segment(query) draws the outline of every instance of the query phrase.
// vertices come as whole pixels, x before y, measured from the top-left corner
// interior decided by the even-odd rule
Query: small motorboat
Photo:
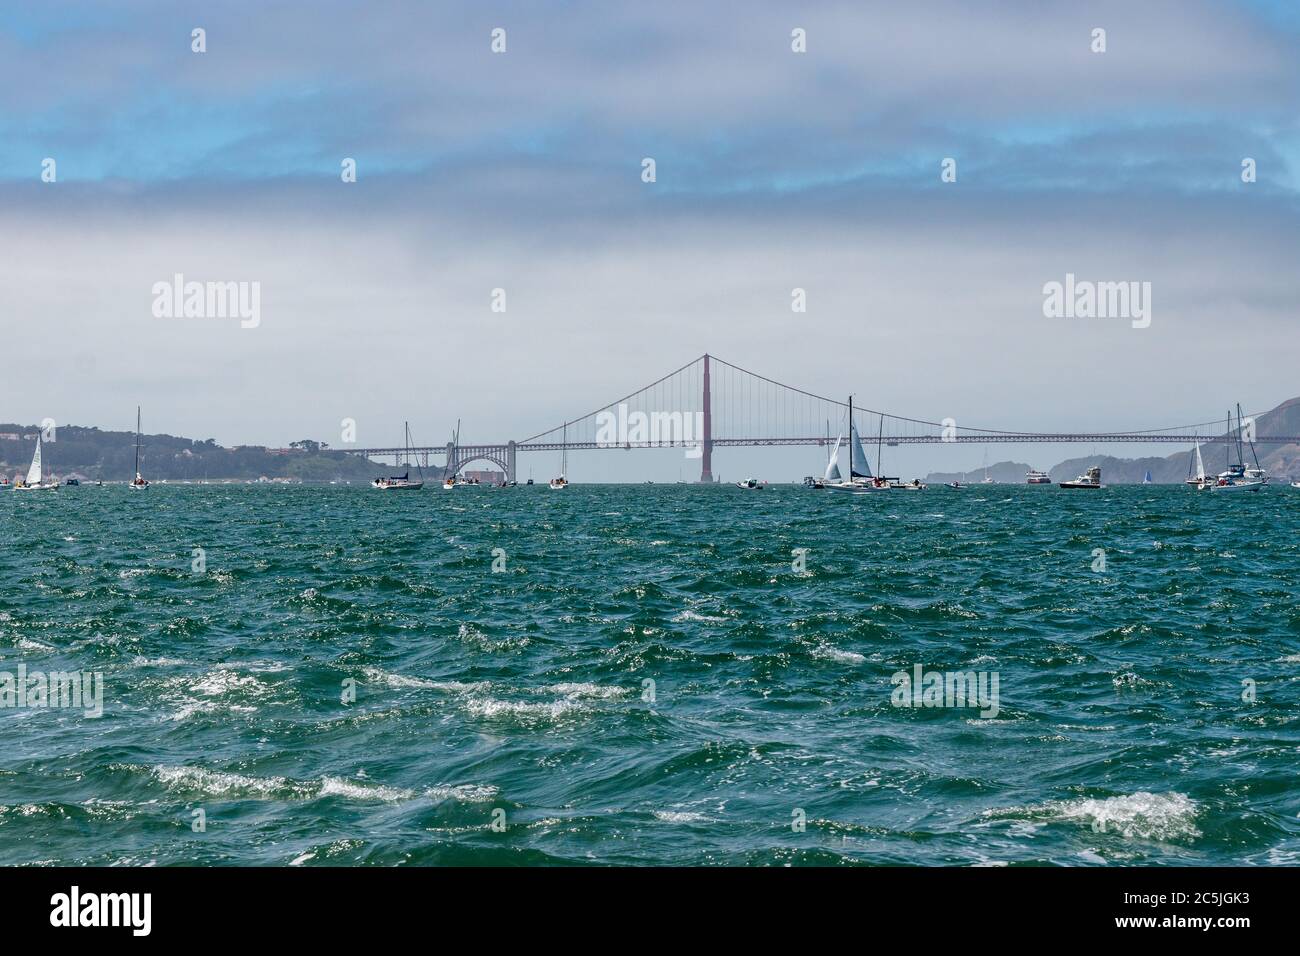
[[[918,479],[914,479],[908,482],[891,481],[889,485],[890,489],[903,490],[925,490],[927,485]]]
[[[1051,485],[1051,478],[1047,473],[1031,469],[1026,475],[1026,483],[1030,485],[1047,484]]]
[[[1067,489],[1099,489],[1103,487],[1101,483],[1101,469],[1097,465],[1088,469],[1086,473],[1072,481],[1060,482],[1059,487]]]
[[[73,487],[80,486],[81,482],[78,478],[73,477],[65,480],[65,486],[71,486]]]
[[[945,486],[954,490],[967,490],[969,486],[957,481],[947,482]]]
[[[755,478],[749,478],[737,483],[737,487],[747,490],[763,490],[766,486],[766,481],[761,482]]]
[[[567,479],[563,474],[550,480],[547,486],[552,490],[562,490],[568,487],[568,483]]]

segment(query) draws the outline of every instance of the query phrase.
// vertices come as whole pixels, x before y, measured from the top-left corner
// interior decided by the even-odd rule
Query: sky
[[[1234,403],[1259,412],[1300,393],[1294,333],[1300,273],[1300,14],[1286,2],[697,3],[173,2],[70,3],[0,7],[0,309],[4,322],[0,420],[128,427],[141,403],[147,431],[277,446],[307,436],[339,445],[342,419],[355,419],[360,445],[400,443],[404,419],[420,442],[444,443],[459,418],[465,441],[522,438],[622,395],[707,351],[784,382],[917,418],[1029,430],[1131,430],[1212,419]],[[1045,317],[1044,285],[1064,278],[1151,283],[1151,319]],[[195,281],[259,283],[259,319],[157,317],[155,285],[178,274]],[[593,479],[677,476],[681,456],[592,453],[578,467]],[[715,472],[762,469],[781,479],[814,471],[812,450],[719,451]],[[978,468],[981,448],[900,448],[902,473]],[[1086,449],[992,449],[991,455],[1045,466]],[[805,289],[807,311],[792,312],[792,289]],[[492,312],[493,289],[505,289],[505,312]],[[955,160],[956,181],[941,180],[944,159]],[[205,30],[206,52],[192,50],[194,29]],[[356,182],[341,177],[344,160],[356,160]],[[1255,182],[1242,182],[1244,159],[1254,159]]]

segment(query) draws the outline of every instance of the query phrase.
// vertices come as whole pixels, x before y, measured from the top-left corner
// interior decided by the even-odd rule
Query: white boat
[[[860,437],[853,419],[853,400],[850,394],[848,402],[849,431],[850,437],[848,445],[849,465],[849,478],[824,482],[824,489],[843,493],[863,494],[890,489],[888,480],[872,475],[867,458],[862,448]],[[838,443],[835,455],[838,455]],[[836,471],[838,474],[838,466],[836,461]]]
[[[1185,480],[1185,484],[1200,489],[1206,487],[1209,480],[1206,475],[1203,459],[1199,442],[1194,446],[1194,457],[1189,463],[1189,477]],[[1190,474],[1193,463],[1195,467],[1195,475]]]
[[[1242,444],[1241,409],[1238,403],[1237,410],[1238,420],[1236,446],[1239,460],[1235,464],[1229,463],[1227,469],[1212,480],[1202,484],[1201,488],[1219,492],[1257,491],[1263,487],[1267,479],[1265,471],[1259,466],[1257,457],[1255,467],[1248,469],[1244,463]],[[1231,414],[1229,420],[1229,429],[1231,432]],[[1254,455],[1254,446],[1252,441],[1251,446]]]
[[[14,485],[14,490],[57,490],[59,486],[57,478],[45,479],[43,468],[43,442],[40,434],[38,432],[36,446],[31,464],[25,477],[18,483]]]
[[[984,469],[984,476],[981,483],[986,484],[996,483],[988,474],[987,453],[985,449],[983,471]]]
[[[453,490],[458,488],[477,487],[481,484],[477,479],[468,479],[463,477],[457,472],[445,477],[442,484],[443,490]],[[456,428],[453,434],[453,461],[459,461],[459,441],[460,421],[458,420]]]
[[[761,490],[766,487],[766,482],[753,478],[749,478],[736,483],[738,487],[747,490]]]
[[[891,482],[889,486],[891,489],[902,490],[924,490],[928,487],[926,483],[920,481],[920,479],[914,479],[909,482]]]
[[[1229,465],[1227,470],[1218,474],[1215,478],[1208,480],[1201,488],[1218,492],[1257,491],[1264,486],[1264,480],[1248,477],[1245,467],[1240,464]]]
[[[561,468],[559,476],[550,480],[548,486],[552,490],[562,490],[568,487],[567,472],[567,422],[563,425],[562,438],[562,457]]]
[[[407,472],[400,476],[392,476],[376,478],[371,483],[372,487],[381,490],[421,490],[424,484],[422,469],[417,459],[416,464],[420,478],[412,480],[409,474],[409,465],[411,441],[409,427],[409,423],[404,423],[405,434],[404,459],[408,466]]]
[[[148,488],[151,483],[142,477],[141,468],[141,414],[140,405],[137,408],[137,429],[135,449],[135,476],[129,486],[134,490],[144,490]]]
[[[1031,469],[1026,475],[1026,483],[1031,485],[1042,484],[1051,484],[1051,478],[1047,473]]]
[[[1094,466],[1089,468],[1085,474],[1072,481],[1063,482],[1059,483],[1059,487],[1067,489],[1099,489],[1103,487],[1101,483],[1101,470],[1099,466]]]

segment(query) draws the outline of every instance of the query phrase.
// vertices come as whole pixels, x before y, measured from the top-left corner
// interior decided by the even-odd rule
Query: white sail
[[[838,463],[838,456],[843,436],[838,436],[830,456],[824,478],[825,481],[840,481],[842,478]]]
[[[851,437],[853,457],[853,464],[851,478],[858,477],[872,478],[868,460],[863,450],[855,422],[851,427]]]
[[[33,458],[25,479],[25,484],[30,486],[42,484],[43,478],[42,455],[42,443],[39,435],[38,438]]]
[[[1199,441],[1195,447],[1195,459],[1197,468],[1196,477],[1203,480],[1206,477],[1205,470],[1200,448]]]

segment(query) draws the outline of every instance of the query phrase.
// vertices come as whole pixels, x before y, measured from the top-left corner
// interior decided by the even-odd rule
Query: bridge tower
[[[714,481],[711,469],[712,438],[711,417],[710,357],[706,352],[703,357],[703,375],[702,420],[703,424],[702,433],[702,464],[701,483],[711,483]]]

